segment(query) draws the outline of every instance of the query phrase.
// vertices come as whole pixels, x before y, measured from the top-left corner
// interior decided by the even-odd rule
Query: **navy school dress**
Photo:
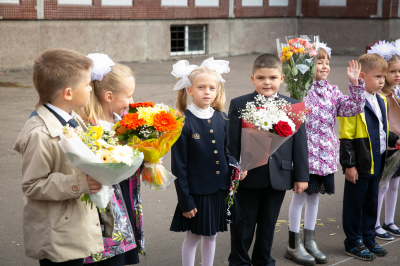
[[[226,115],[216,110],[210,119],[201,119],[194,115],[190,110],[185,110],[185,124],[180,137],[172,147],[171,151],[172,155],[172,160],[171,164],[172,172],[177,178],[175,181],[175,186],[178,198],[178,202],[171,225],[170,230],[177,232],[185,232],[189,230],[195,235],[209,236],[214,235],[218,232],[222,232],[227,231],[228,219],[235,222],[241,219],[241,212],[236,199],[230,210],[231,214],[228,218],[226,198],[228,194],[232,169],[228,164],[237,164],[237,161],[232,157],[227,148],[228,144],[228,121]],[[183,212],[189,212],[197,207],[197,213],[193,218],[189,219],[183,216]]]

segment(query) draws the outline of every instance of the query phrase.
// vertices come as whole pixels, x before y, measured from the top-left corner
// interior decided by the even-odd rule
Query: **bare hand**
[[[346,179],[350,182],[354,184],[356,184],[356,182],[358,179],[358,173],[356,168],[354,167],[350,168],[346,168],[345,175]]]
[[[396,142],[396,145],[395,146],[400,146],[400,140],[399,138]],[[396,148],[397,148],[398,147],[396,147]]]
[[[87,180],[89,187],[90,190],[92,194],[94,194],[100,191],[102,187],[102,184],[98,182],[94,179],[88,175],[87,176]]]
[[[183,213],[183,216],[190,219],[191,218],[193,218],[197,212],[197,208],[194,209],[188,212]]]
[[[360,64],[354,60],[350,61],[349,62],[349,66],[347,69],[347,75],[349,80],[352,84],[357,86],[358,85],[358,80],[361,70],[361,64]]]
[[[157,163],[157,165],[163,165],[163,157],[161,157]]]
[[[308,182],[295,182],[294,185],[294,193],[299,194],[301,193],[308,188]]]
[[[242,181],[247,175],[247,171],[244,171],[240,173],[240,177],[239,181]]]

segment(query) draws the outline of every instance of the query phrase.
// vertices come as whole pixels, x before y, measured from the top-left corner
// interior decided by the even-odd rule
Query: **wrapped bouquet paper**
[[[240,170],[250,170],[268,163],[269,157],[287,140],[297,131],[305,120],[305,107],[304,102],[295,104],[290,104],[283,99],[268,98],[261,95],[257,95],[254,102],[248,102],[245,109],[241,111],[242,125],[241,150],[240,165]]]
[[[114,132],[109,132],[99,126],[89,126],[87,131],[82,131],[81,127],[72,128],[67,125],[59,133],[61,139],[59,145],[69,160],[71,165],[94,179],[103,185],[101,191],[97,193],[88,195],[85,194],[80,200],[93,203],[99,208],[104,210],[113,195],[113,189],[109,186],[117,184],[135,174],[142,162],[144,157],[139,151],[128,146],[117,145],[116,140],[113,138]]]
[[[397,146],[397,151],[391,156],[385,160],[385,163],[381,179],[379,183],[379,189],[381,189],[386,186],[386,185],[399,168],[400,166],[400,146]]]
[[[165,169],[162,165],[158,164],[159,160],[167,153],[179,137],[181,133],[184,122],[184,118],[182,114],[163,104],[156,104],[149,102],[139,102],[130,105],[129,113],[125,115],[123,119],[115,124],[114,129],[121,143],[126,143],[131,147],[136,148],[144,154],[145,166],[142,172],[142,182],[146,185],[157,190],[166,190],[176,178],[176,177]]]
[[[315,67],[315,57],[317,54],[319,46],[319,36],[308,35],[300,35],[300,37],[292,36],[287,36],[277,39],[277,46],[278,56],[280,56],[283,67],[283,74],[285,75],[284,82],[285,82],[287,91],[290,92],[290,97],[302,101],[306,94],[311,84],[314,77]]]

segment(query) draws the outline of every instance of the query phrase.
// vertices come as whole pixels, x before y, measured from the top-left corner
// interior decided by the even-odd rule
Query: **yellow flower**
[[[153,116],[158,112],[152,107],[138,107],[137,110],[137,112],[139,119],[143,119],[145,121],[145,125],[148,126],[152,126],[153,124]]]
[[[101,138],[103,134],[103,129],[99,126],[93,126],[90,131],[88,135],[92,137],[93,139],[97,139],[96,140]]]
[[[288,52],[289,48],[287,47],[283,47],[282,50],[283,54],[284,53]]]
[[[104,163],[111,163],[112,161],[111,155],[109,150],[105,149],[100,149],[99,151],[98,149],[97,155],[100,160]]]
[[[304,48],[299,48],[298,51],[300,53],[304,53],[305,52]]]

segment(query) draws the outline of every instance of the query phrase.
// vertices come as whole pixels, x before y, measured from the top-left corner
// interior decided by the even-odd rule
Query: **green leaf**
[[[297,67],[294,66],[292,69],[292,75],[295,76],[298,74],[298,70]]]

